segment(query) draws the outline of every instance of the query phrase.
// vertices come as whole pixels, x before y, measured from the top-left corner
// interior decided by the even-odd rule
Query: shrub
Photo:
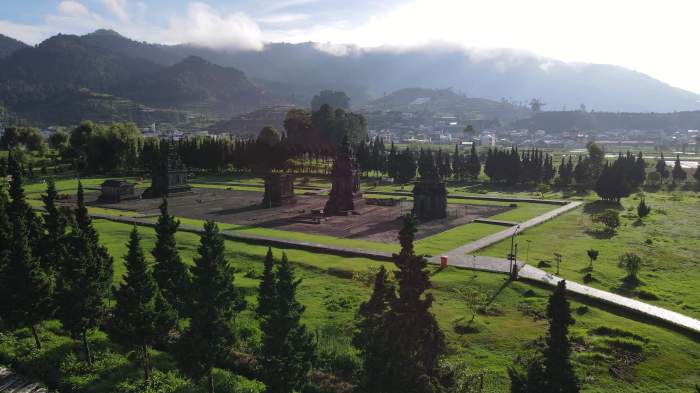
[[[607,209],[603,211],[592,216],[592,222],[603,224],[607,232],[613,233],[621,224],[620,219],[620,215],[618,211],[613,209]]]
[[[636,279],[639,272],[641,268],[642,262],[642,258],[634,253],[626,253],[620,256],[618,265],[623,268],[624,268],[627,273],[627,278]]]
[[[647,205],[644,198],[641,198],[641,199],[637,207],[637,213],[640,219],[645,217],[650,214],[651,210],[651,207]]]

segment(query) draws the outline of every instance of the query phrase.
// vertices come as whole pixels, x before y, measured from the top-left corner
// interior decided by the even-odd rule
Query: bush
[[[637,213],[640,219],[645,217],[649,215],[651,211],[651,207],[646,204],[644,198],[641,198],[641,199],[637,207]]]
[[[618,265],[622,268],[628,273],[627,278],[632,278],[636,279],[639,272],[641,268],[642,262],[642,258],[634,253],[626,253],[619,257]]]
[[[620,220],[620,215],[618,211],[613,209],[607,209],[602,212],[592,215],[592,222],[603,224],[607,232],[614,233],[621,223]]]
[[[190,382],[180,376],[176,373],[171,371],[166,373],[158,370],[153,370],[150,377],[149,381],[145,381],[141,379],[129,379],[120,383],[116,386],[115,393],[164,393],[192,391],[196,389]]]

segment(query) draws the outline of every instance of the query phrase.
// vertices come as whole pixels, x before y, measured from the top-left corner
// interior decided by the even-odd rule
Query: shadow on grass
[[[615,232],[604,229],[588,229],[583,232],[590,236],[596,239],[601,240],[608,239],[612,238],[615,234]]]
[[[583,208],[585,213],[592,214],[599,213],[608,209],[612,209],[621,211],[625,209],[623,207],[620,203],[611,201],[601,200],[597,200],[597,201],[586,203]]]
[[[619,286],[612,288],[614,292],[623,295],[627,297],[631,297],[635,295],[637,289],[642,283],[640,279],[636,276],[629,275],[622,279]]]

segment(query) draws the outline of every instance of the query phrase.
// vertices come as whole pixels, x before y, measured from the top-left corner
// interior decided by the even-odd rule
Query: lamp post
[[[527,242],[526,255],[526,263],[529,263],[529,251],[531,240],[527,239],[526,242]]]
[[[559,253],[554,253],[554,256],[557,264],[557,268],[556,275],[558,276],[560,273],[560,265],[562,257],[563,256]]]
[[[509,266],[509,270],[510,278],[513,280],[517,279],[517,245],[514,241],[516,236],[517,236],[520,225],[517,225],[512,235],[511,240],[511,249],[508,258],[510,262]]]

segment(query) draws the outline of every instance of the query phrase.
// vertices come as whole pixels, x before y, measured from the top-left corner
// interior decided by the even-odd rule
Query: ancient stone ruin
[[[125,200],[136,198],[135,188],[135,184],[122,180],[108,179],[101,184],[101,194],[99,198],[100,201],[110,203],[118,203]]]
[[[265,176],[265,191],[262,203],[261,204],[262,207],[274,207],[290,205],[296,203],[296,200],[294,192],[294,175],[282,173],[270,173]]]
[[[147,198],[159,198],[183,192],[188,192],[192,189],[187,183],[187,170],[179,158],[176,146],[175,146],[173,140],[161,140],[161,158],[152,171],[152,182],[150,187],[143,193],[142,197]]]
[[[353,210],[354,210],[354,199],[361,198],[359,170],[347,138],[346,137],[336,154],[336,158],[333,164],[331,175],[332,177],[332,186],[328,201],[326,203],[323,212],[325,216],[340,215],[344,215]]]
[[[444,182],[441,181],[434,159],[430,151],[425,152],[421,151],[419,162],[419,168],[420,180],[415,183],[413,191],[413,207],[412,211],[413,215],[419,219],[424,220],[438,219],[446,217],[447,200],[447,191]]]

